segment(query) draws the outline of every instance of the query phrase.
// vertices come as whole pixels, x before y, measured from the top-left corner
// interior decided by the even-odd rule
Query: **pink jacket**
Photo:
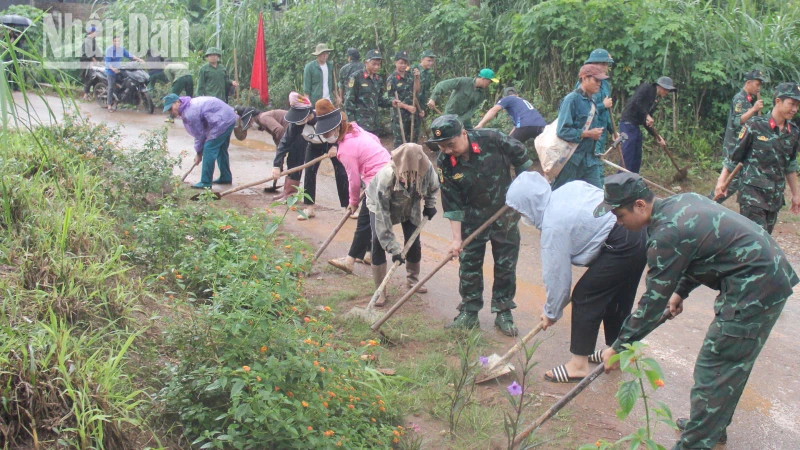
[[[362,180],[367,187],[373,177],[379,172],[382,167],[391,162],[391,155],[381,144],[378,137],[360,128],[357,124],[352,122],[352,129],[338,145],[337,157],[346,170],[349,184],[349,204],[358,205],[360,194],[360,181]]]

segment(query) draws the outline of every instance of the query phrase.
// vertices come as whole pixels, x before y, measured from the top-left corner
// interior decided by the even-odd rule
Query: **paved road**
[[[797,449],[800,438],[800,386],[797,339],[800,334],[796,326],[800,321],[799,295],[796,288],[758,361],[729,429],[729,450]],[[667,403],[677,417],[687,416],[689,409],[689,399],[694,361],[713,313],[714,291],[701,286],[685,303],[685,311],[681,316],[658,329],[647,338],[652,355],[660,361],[666,376],[666,386],[658,391],[656,398]],[[638,425],[635,419],[643,414],[635,412],[622,424],[614,416],[616,402],[613,396],[621,376],[616,373],[600,378],[570,406],[573,413],[574,430],[583,435],[614,439],[633,431]],[[519,259],[516,322],[523,333],[533,328],[538,321],[545,296],[542,280],[537,229],[522,225],[522,247]],[[243,184],[268,176],[275,147],[268,134],[251,130],[246,141],[232,140],[230,150],[234,184]],[[323,162],[318,189],[318,218],[308,222],[298,222],[290,215],[285,229],[320,244],[344,212],[338,205],[330,162]],[[81,103],[80,109],[90,120],[119,126],[125,143],[135,144],[146,130],[164,126],[164,115],[122,111],[110,115],[95,104]],[[457,264],[453,261],[427,284],[430,292],[423,296],[433,317],[440,317],[443,324],[454,318],[459,300],[457,285]],[[562,320],[544,335],[548,338],[537,352],[540,373],[568,359],[570,307]],[[423,274],[435,266],[443,257],[449,245],[450,233],[448,222],[439,214],[422,234],[423,250]],[[487,252],[485,307],[481,314],[481,327],[488,336],[498,342],[496,350],[500,354],[514,342],[493,330],[493,317],[488,310],[492,277],[491,254]],[[178,122],[169,126],[169,151],[175,155],[192,148],[192,139]],[[351,239],[355,221],[349,221],[322,259],[345,255]],[[271,201],[257,187],[231,195],[223,201],[267,206]],[[536,389],[559,396],[570,388],[538,380]],[[656,439],[669,447],[678,434],[661,428]],[[41,100],[33,99],[31,105],[47,119]],[[186,158],[176,174],[187,170],[191,164],[191,158]],[[186,179],[190,184],[199,180],[198,169]],[[360,276],[368,276],[367,268],[361,266],[356,273]],[[575,269],[572,282],[576,282],[583,270]],[[56,104],[50,104],[58,118],[62,114]],[[395,281],[399,284],[403,277],[399,272]]]

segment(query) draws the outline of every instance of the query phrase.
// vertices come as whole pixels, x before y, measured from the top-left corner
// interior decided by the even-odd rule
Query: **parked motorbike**
[[[136,63],[123,63],[116,79],[116,88],[114,94],[113,104],[124,104],[131,105],[137,108],[141,108],[146,112],[150,114],[154,113],[154,104],[148,88],[149,78],[148,72],[140,68]],[[108,77],[104,67],[92,66],[91,84],[95,99],[100,106],[107,106],[108,90]]]

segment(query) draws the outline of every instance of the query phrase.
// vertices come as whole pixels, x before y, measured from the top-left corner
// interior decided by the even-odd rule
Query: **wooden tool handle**
[[[552,406],[535,421],[530,425],[520,432],[513,442],[512,448],[516,448],[523,441],[536,429],[562,409],[567,404],[571,401],[596,379],[605,372],[605,363],[601,363],[587,376],[582,380],[562,398]],[[658,325],[662,324],[671,317],[670,309],[666,309],[659,320]]]
[[[641,178],[648,184],[652,186],[660,189],[666,192],[670,195],[677,195],[677,193],[666,188],[662,186],[652,182],[643,177]],[[631,173],[630,171],[611,162],[605,159],[601,159],[602,162],[616,169]]]
[[[385,315],[372,324],[370,328],[374,331],[378,331],[383,324],[406,302],[410,299],[412,295],[438,272],[443,267],[453,259],[449,254],[427,275],[416,284],[400,299],[387,311]],[[505,204],[492,216],[468,237],[462,244],[462,249],[473,240],[490,225],[500,218],[510,207]]]
[[[350,211],[348,210],[334,229],[329,235],[315,254],[311,262],[312,267],[336,235],[341,229],[347,221],[350,215]],[[362,192],[359,201],[360,204],[365,195],[365,192]]]
[[[402,115],[401,109],[398,103],[395,107],[397,112],[398,120],[402,138],[402,141],[405,145],[406,141]],[[399,103],[399,96],[397,91],[395,91],[395,101],[396,99]]]
[[[198,164],[197,162],[194,162],[190,169],[182,176],[181,181],[181,182],[185,181],[185,180],[188,176]]]
[[[249,183],[224,191],[219,194],[222,197],[242,190],[251,187],[266,183],[277,179],[287,175],[301,171],[330,157],[326,154],[325,154],[302,165],[282,172],[276,177],[272,176],[261,180]]]
[[[372,309],[380,296],[380,292],[384,290],[388,284],[393,274],[401,264],[399,261],[395,261],[390,269],[373,295],[367,307],[368,310]],[[420,234],[422,229],[428,223],[428,219],[426,216],[407,241],[406,244],[401,253],[402,258],[405,258],[408,252]]]
[[[736,177],[743,168],[743,163],[738,163],[736,167],[734,169],[729,175],[725,181],[723,186],[722,191],[723,192],[727,191],[735,176]],[[715,200],[720,197],[715,196]]]

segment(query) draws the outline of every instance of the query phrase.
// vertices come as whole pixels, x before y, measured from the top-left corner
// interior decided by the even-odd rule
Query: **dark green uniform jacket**
[[[723,141],[723,162],[728,160],[734,148],[738,142],[738,137],[744,126],[741,122],[741,118],[749,109],[753,107],[753,97],[743,90],[734,96],[730,108]]]
[[[433,69],[423,69],[420,64],[413,65],[410,70],[413,76],[413,70],[417,68],[420,72],[420,88],[418,92],[418,99],[419,105],[424,111],[428,111],[426,105],[431,95],[431,90],[433,86]]]
[[[303,74],[303,93],[308,95],[312,105],[315,105],[316,101],[320,100],[323,96],[323,74],[319,64],[316,59],[306,64]],[[330,62],[326,62],[328,74],[328,82],[329,98],[334,99],[334,91],[336,88],[334,82],[334,68]]]
[[[451,94],[443,112],[445,114],[454,114],[459,116],[459,118],[464,124],[466,128],[471,128],[471,120],[474,114],[486,99],[486,89],[478,88],[474,86],[476,78],[470,77],[460,77],[439,82],[432,91],[431,98],[435,101],[444,95]]]
[[[340,69],[338,79],[338,88],[343,90],[343,99],[345,98],[348,91],[348,81],[351,75],[365,70],[365,65],[360,61],[354,61],[346,64]]]
[[[787,173],[797,172],[798,168],[797,156],[800,133],[797,126],[787,121],[780,130],[773,119],[768,115],[751,117],[740,132],[738,141],[725,165],[731,172],[740,161],[744,164],[741,174],[741,187],[739,195],[739,204],[774,212],[780,210],[784,203],[785,180]]]
[[[348,81],[348,92],[344,102],[344,107],[349,121],[353,121],[366,130],[372,132],[376,131],[379,127],[379,121],[378,106],[386,108],[391,106],[391,100],[385,97],[383,83],[378,75],[370,76],[366,70],[362,71],[351,75]]]
[[[207,63],[200,68],[198,76],[196,97],[204,96],[215,97],[227,103],[228,98],[227,93],[231,83],[225,65],[217,64],[216,68]]]
[[[526,147],[520,142],[494,130],[489,129],[467,130],[470,147],[465,154],[457,158],[449,156],[440,151],[437,162],[439,176],[442,189],[442,201],[445,218],[467,224],[481,224],[504,206],[506,193],[512,181],[510,166],[514,166],[516,174],[526,170],[533,164],[527,155]]]
[[[648,227],[646,289],[635,311],[626,319],[618,339],[612,346],[619,353],[623,344],[641,340],[653,330],[666,308],[672,294],[677,293],[684,299],[699,283],[721,292],[714,303],[714,311],[719,320],[730,321],[736,318],[736,326],[747,327],[746,319],[755,316],[780,303],[792,294],[792,288],[800,281],[777,243],[760,227],[746,218],[698,194],[689,193],[655,200],[650,223]]]

